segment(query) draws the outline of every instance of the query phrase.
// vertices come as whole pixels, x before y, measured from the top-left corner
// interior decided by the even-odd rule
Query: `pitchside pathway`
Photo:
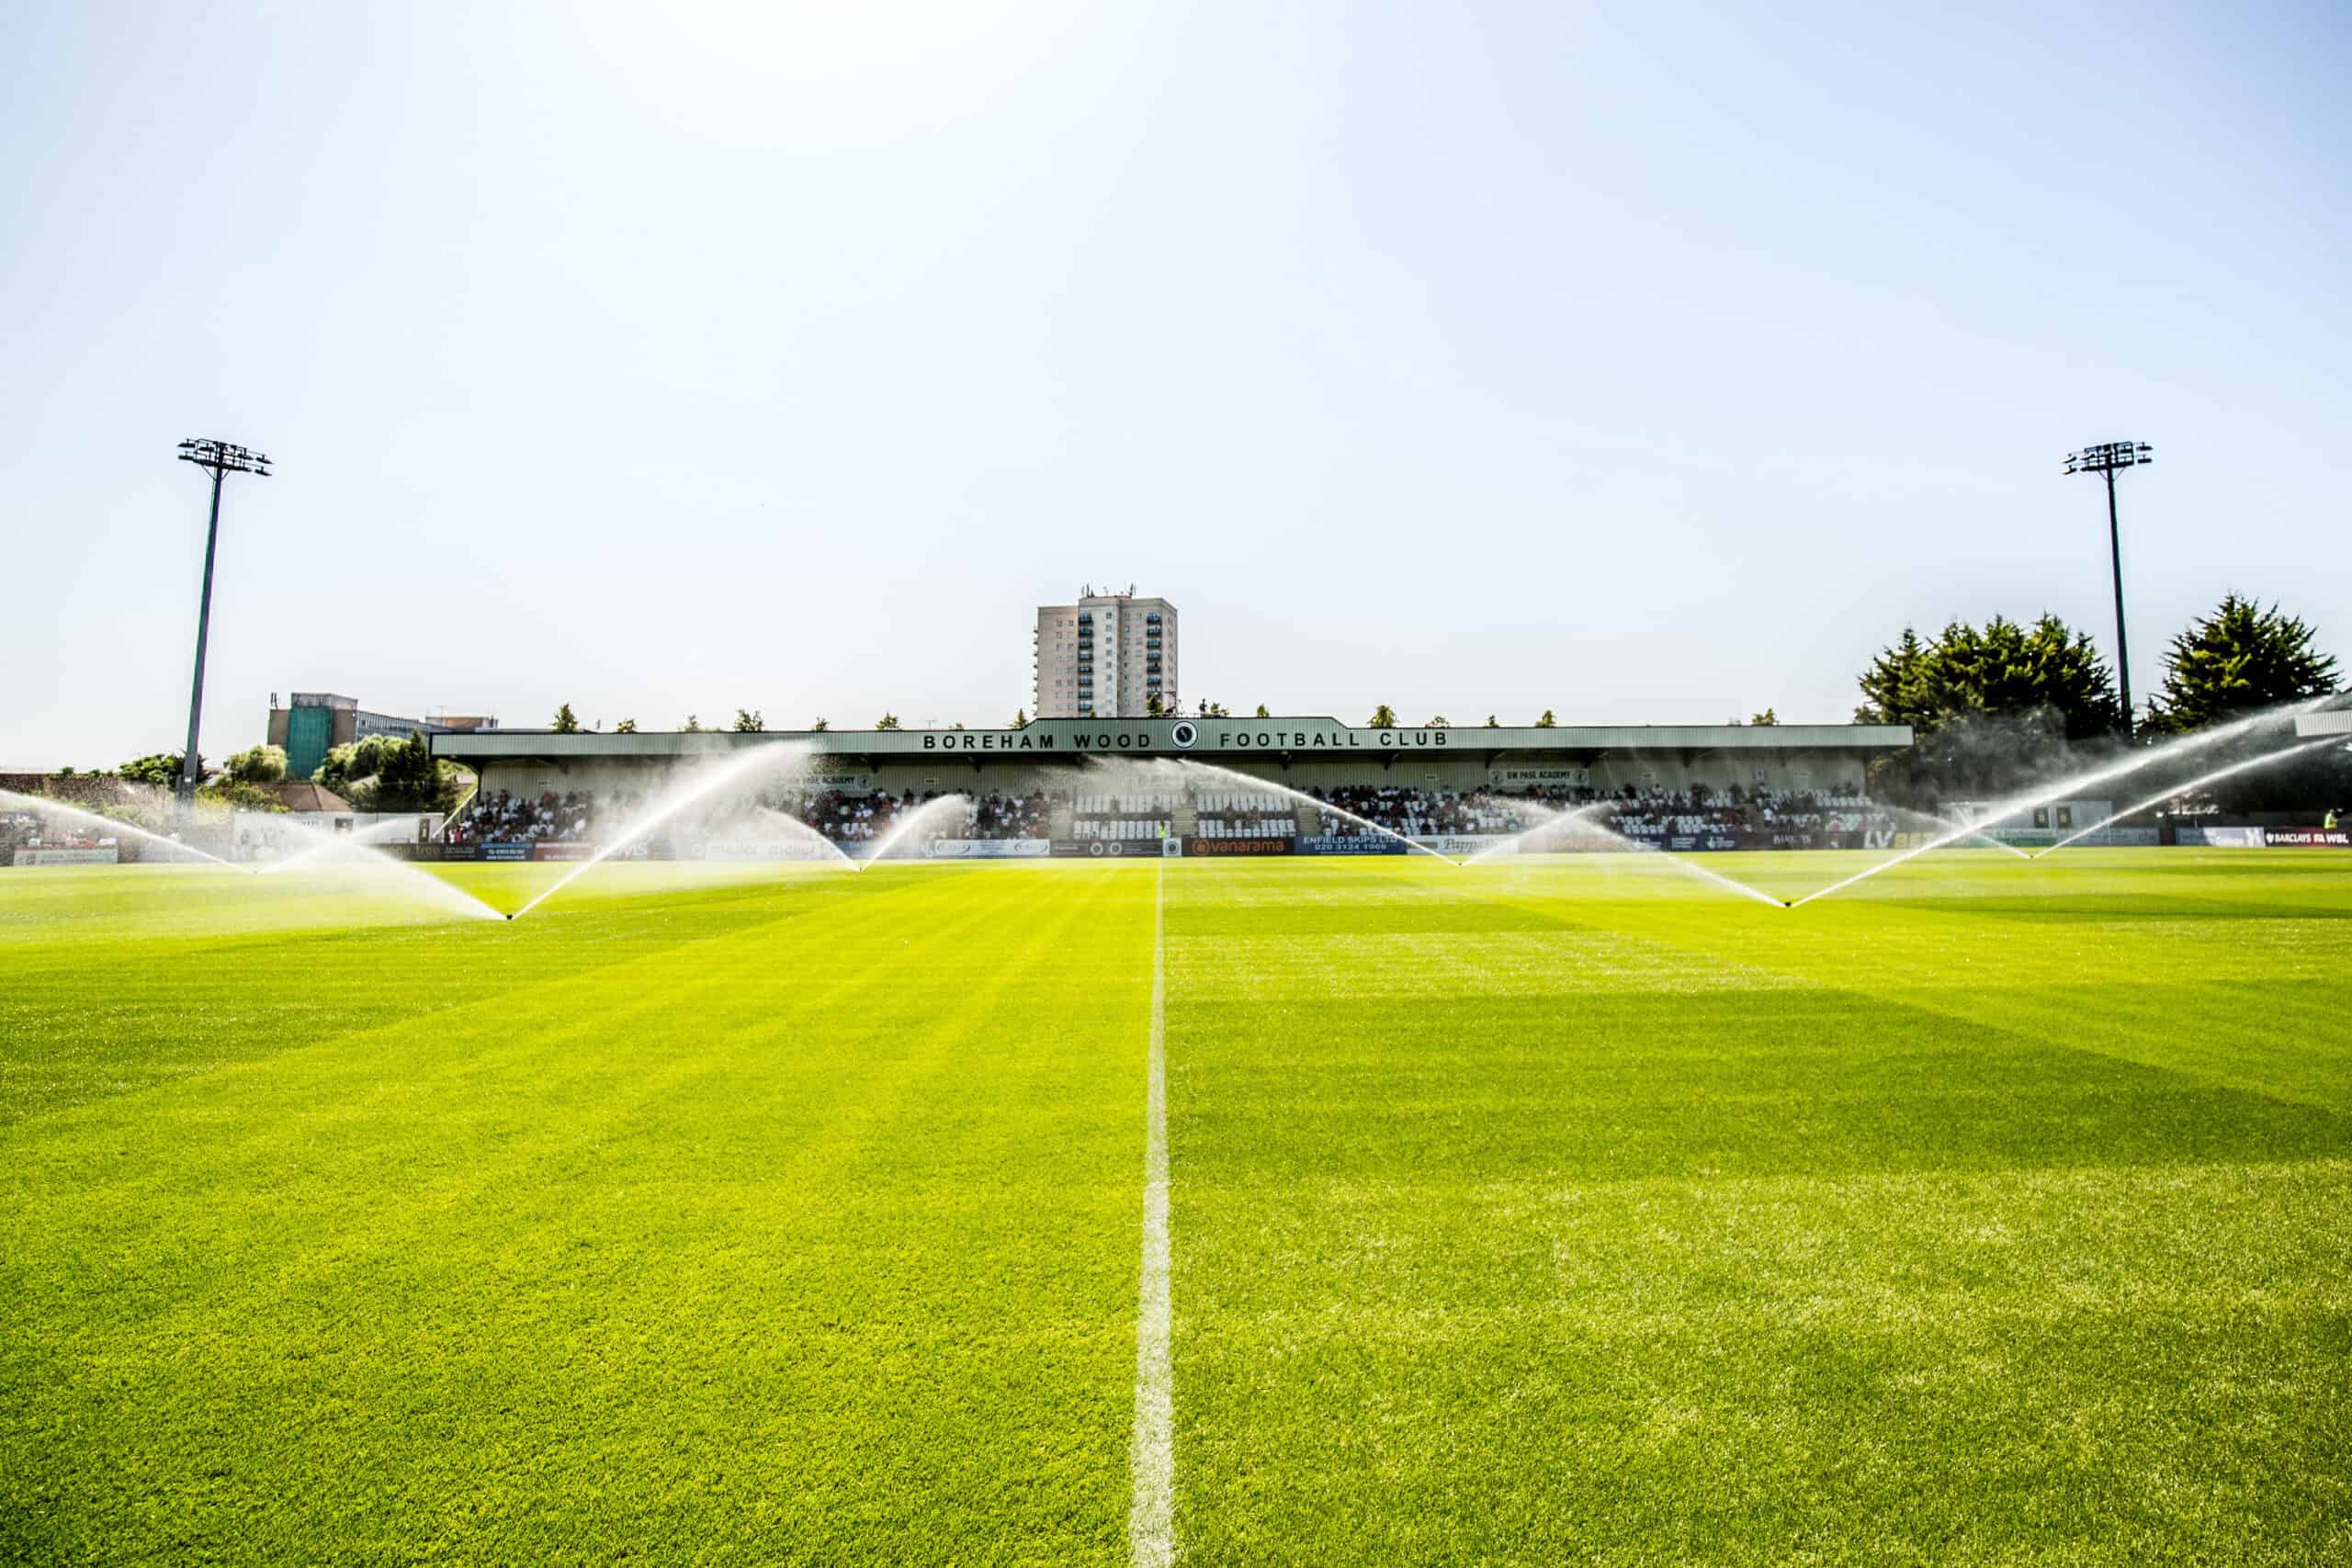
[[[2352,1052],[2340,999],[2352,881],[2329,855],[2093,852],[2041,863],[1939,856],[1794,911],[1722,895],[1643,856],[1456,867],[1427,860],[882,867],[863,875],[614,865],[520,921],[449,926],[382,907],[356,926],[333,888],[69,872],[0,882],[0,1557],[210,1557],[1263,1563],[1625,1561],[2328,1560],[2351,1548],[2341,1377],[2352,1306]],[[1781,897],[1855,869],[1830,856],[1724,858],[1721,863]],[[529,897],[533,867],[460,873],[503,908]]]

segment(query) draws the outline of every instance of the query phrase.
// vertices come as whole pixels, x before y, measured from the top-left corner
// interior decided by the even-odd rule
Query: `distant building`
[[[363,710],[354,698],[328,693],[292,693],[288,705],[280,707],[277,694],[272,694],[267,729],[267,742],[287,751],[287,775],[289,780],[307,781],[322,763],[331,749],[373,736],[389,736],[404,739],[412,736],[496,729],[495,718],[467,716],[423,720]]]
[[[1034,713],[1038,718],[1116,718],[1175,713],[1178,704],[1177,607],[1162,598],[1137,598],[1133,592],[1096,593],[1090,584],[1075,604],[1039,606],[1034,636]]]
[[[287,812],[309,814],[334,813],[351,813],[354,808],[347,800],[323,786],[308,781],[288,780],[258,786],[273,796]]]

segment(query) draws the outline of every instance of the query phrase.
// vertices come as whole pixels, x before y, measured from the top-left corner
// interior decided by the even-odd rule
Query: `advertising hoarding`
[[[2267,847],[2328,848],[2338,849],[2352,848],[2352,830],[2317,827],[2265,828],[2261,831],[2263,843]]]
[[[1397,839],[1380,835],[1314,835],[1298,837],[1295,841],[1296,854],[1312,856],[1401,854],[1409,852],[1407,843]]]
[[[79,864],[114,864],[119,861],[119,851],[118,847],[61,849],[18,848],[14,852],[13,864],[19,866],[33,866]]]
[[[1414,837],[1413,842],[1450,857],[1457,857],[1474,855],[1497,845],[1510,841],[1511,835],[1441,834]]]
[[[931,857],[942,859],[1014,858],[1039,858],[1052,854],[1054,847],[1050,840],[1042,839],[1011,839],[979,840],[940,839],[930,841],[928,852]]]
[[[811,840],[787,838],[764,840],[713,840],[704,845],[702,854],[706,861],[739,863],[808,862],[832,859],[834,854],[826,846]]]
[[[1495,786],[1521,790],[1533,787],[1588,787],[1590,783],[1589,771],[1587,767],[1557,765],[1489,769],[1489,779]]]
[[[1187,840],[1184,853],[1189,856],[1250,856],[1287,855],[1294,852],[1295,839],[1286,837],[1222,839],[1193,838]]]

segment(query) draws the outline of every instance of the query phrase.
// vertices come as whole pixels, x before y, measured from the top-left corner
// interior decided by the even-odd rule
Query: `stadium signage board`
[[[831,858],[831,852],[823,845],[805,840],[780,839],[776,840],[713,840],[704,845],[703,859],[717,862],[808,862]]]
[[[1294,852],[1295,839],[1286,837],[1225,839],[1193,838],[1187,840],[1184,853],[1189,856],[1245,856],[1286,855]]]
[[[1819,750],[1868,753],[1907,748],[1914,737],[1905,726],[1623,726],[1374,728],[1350,726],[1328,716],[1252,719],[1194,716],[1149,718],[1040,718],[1019,729],[922,729],[730,732],[554,732],[521,729],[435,734],[429,739],[435,753],[477,767],[510,761],[539,765],[585,759],[617,761],[731,756],[751,746],[784,743],[808,748],[814,769],[842,768],[852,775],[897,760],[996,757],[1048,762],[1092,755],[1210,756],[1268,755],[1380,758],[1471,755],[1487,763],[1521,762],[1504,772],[1512,784],[1576,784],[1589,754],[1676,750],[1791,752]]]
[[[1212,750],[1405,750],[1417,747],[1443,749],[1450,743],[1448,728],[1403,729],[1399,728],[1359,729],[1338,728],[1328,729],[1228,729],[1218,727],[1204,730],[1203,739]]]
[[[1414,837],[1413,842],[1435,850],[1441,854],[1453,856],[1476,854],[1497,845],[1510,841],[1512,835],[1480,835],[1448,834]]]
[[[1408,853],[1408,846],[1398,839],[1376,835],[1309,835],[1295,839],[1295,852],[1302,855],[1381,855]]]
[[[1051,840],[1041,839],[961,840],[941,839],[931,841],[927,851],[932,857],[944,859],[967,858],[1036,858],[1049,856],[1055,849]]]
[[[118,863],[119,857],[119,847],[61,849],[18,848],[14,852],[14,864],[20,866],[74,864]]]
[[[2352,830],[2316,827],[2265,828],[2262,832],[2264,844],[2268,847],[2290,847],[2352,849]]]
[[[1216,752],[1261,750],[1395,750],[1448,748],[1450,733],[1445,728],[1358,729],[1327,723],[1306,728],[1228,726],[1212,721],[1134,721],[1108,726],[1040,720],[1023,729],[927,731],[904,737],[924,752],[1046,752],[1136,754],[1199,750]],[[894,744],[876,747],[876,751],[903,749]]]

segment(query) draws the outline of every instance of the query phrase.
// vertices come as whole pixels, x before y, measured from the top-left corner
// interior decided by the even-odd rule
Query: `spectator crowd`
[[[1517,793],[1466,793],[1395,785],[1347,785],[1311,789],[1313,830],[1337,838],[1364,833],[1363,822],[1406,838],[1515,835],[1568,813],[1564,837],[1584,824],[1595,839],[1614,835],[1642,842],[1717,835],[1737,837],[1745,847],[1816,847],[1858,833],[1892,829],[1894,818],[1853,784],[1825,789],[1715,788],[1696,783],[1680,790],[1625,784],[1611,790],[1551,785]],[[1288,837],[1301,829],[1293,796],[1271,791],[1199,790],[1090,794],[989,792],[965,798],[961,812],[941,812],[926,828],[927,837],[985,840],[1071,838],[1082,840],[1146,840],[1175,834],[1183,812],[1191,812],[1193,834],[1206,838]],[[687,852],[714,839],[757,837],[811,830],[840,847],[870,844],[888,837],[905,819],[943,797],[936,789],[871,792],[784,786],[692,807],[656,831]],[[452,844],[589,842],[639,816],[647,802],[642,793],[515,795],[503,789],[478,796],[447,829]]]
[[[1398,786],[1344,786],[1311,792],[1318,801],[1405,837],[1514,835],[1566,813],[1593,829],[1641,841],[1710,835],[1737,836],[1749,847],[1815,847],[1824,836],[1892,830],[1894,818],[1864,795],[1858,783],[1819,791],[1693,785],[1682,790],[1627,784],[1604,792],[1586,787],[1546,786],[1521,793],[1472,795]],[[1318,825],[1325,834],[1361,832],[1361,827],[1327,809]]]
[[[492,844],[593,841],[597,807],[587,794],[543,792],[535,798],[515,795],[503,789],[491,795],[477,795],[470,806],[449,824],[445,838],[451,844]],[[627,812],[627,796],[605,801],[605,809]]]

